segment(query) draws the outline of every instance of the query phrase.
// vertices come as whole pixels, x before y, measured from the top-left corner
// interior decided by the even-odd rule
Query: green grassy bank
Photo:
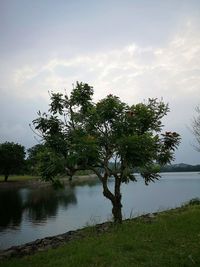
[[[26,181],[35,179],[39,179],[39,178],[38,176],[26,175],[10,175],[8,178],[8,182],[11,182],[16,181],[14,182],[21,181]],[[4,176],[2,175],[0,175],[0,183],[1,181],[3,182],[4,180]]]
[[[24,174],[26,175],[10,175],[8,178],[8,182],[24,182],[34,180],[39,180],[42,178],[39,176],[34,175],[30,175]],[[80,180],[88,180],[88,177],[89,178],[92,178],[96,175],[86,172],[88,171],[80,171],[76,173],[76,174],[73,178],[73,180],[77,180],[77,178],[80,178]],[[66,176],[62,176],[58,178],[62,179],[60,180],[62,181],[63,179],[67,180],[70,178]],[[0,182],[4,182],[4,176],[2,175],[0,175]]]
[[[39,267],[52,266],[66,267],[71,266],[75,267],[78,266],[114,266],[118,267],[125,266],[133,266],[162,267],[167,266],[171,267],[184,266],[200,266],[200,205],[188,205],[178,209],[164,212],[151,219],[139,218],[135,220],[126,221],[121,225],[111,227],[108,232],[98,235],[93,227],[84,230],[88,232],[87,237],[81,240],[75,240],[63,246],[56,249],[52,249],[46,252],[41,252],[31,256],[27,256],[23,258],[16,258],[4,260],[0,263],[0,267],[4,267],[35,266]]]

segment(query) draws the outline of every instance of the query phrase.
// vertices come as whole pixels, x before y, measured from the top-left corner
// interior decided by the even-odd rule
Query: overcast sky
[[[47,111],[49,100],[48,90],[70,92],[73,83],[77,81],[87,82],[95,88],[95,100],[100,99],[111,93],[119,96],[122,100],[131,104],[139,102],[152,97],[162,98],[169,103],[171,111],[164,120],[166,130],[179,132],[182,137],[182,142],[176,154],[175,164],[181,162],[195,164],[200,164],[200,153],[196,152],[193,146],[195,141],[189,128],[195,112],[195,108],[200,102],[200,1],[186,0],[157,0],[103,0],[99,1],[91,0],[0,0],[0,142],[9,141],[17,142],[29,147],[37,143],[28,125],[37,115],[38,110]]]

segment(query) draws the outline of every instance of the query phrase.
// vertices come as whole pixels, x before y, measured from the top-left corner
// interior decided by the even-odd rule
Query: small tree
[[[112,211],[115,222],[122,223],[121,200],[121,194],[120,190],[121,184],[137,180],[133,174],[133,169],[137,168],[144,179],[146,184],[159,178],[159,170],[158,165],[169,163],[173,158],[173,154],[175,149],[179,143],[180,137],[177,133],[173,132],[160,133],[162,128],[161,119],[169,110],[168,106],[156,99],[150,99],[145,103],[141,103],[129,106],[128,104],[124,103],[117,97],[110,94],[105,98],[96,103],[92,103],[93,88],[87,84],[78,83],[69,96],[58,93],[52,93],[49,113],[38,113],[39,117],[33,121],[35,128],[47,143],[57,154],[61,164],[63,164],[67,173],[72,177],[77,170],[92,170],[98,177],[102,183],[103,191],[103,195],[111,201],[113,207]],[[113,193],[108,186],[108,181],[110,177],[114,177],[115,184]],[[56,173],[56,168],[52,168],[52,173],[48,171],[48,179],[52,178]]]
[[[17,174],[23,169],[25,161],[25,149],[22,145],[11,142],[7,142],[0,144],[0,173],[4,175],[5,177],[5,181],[9,180],[8,179],[8,176],[12,174]]]
[[[38,163],[40,159],[40,155],[45,149],[45,145],[43,144],[38,144],[28,149],[27,152],[28,155],[26,161],[27,169],[30,174],[36,175],[40,174],[38,172]]]
[[[65,172],[64,166],[65,166],[64,162],[62,161],[62,157],[51,148],[47,143],[42,143],[44,144],[38,144],[28,149],[28,156],[26,162],[27,160],[28,169],[31,174],[37,175],[41,175],[41,178],[45,180],[51,180],[54,186],[62,186],[62,185],[57,178],[55,181],[55,176],[59,174],[63,175]]]
[[[197,142],[197,146],[196,147],[197,151],[200,151],[200,106],[197,106],[196,108],[197,116],[195,117],[194,118],[192,122],[192,125],[193,133],[195,137]]]

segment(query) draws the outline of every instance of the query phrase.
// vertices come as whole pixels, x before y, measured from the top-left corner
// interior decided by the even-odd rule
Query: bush
[[[200,198],[195,198],[191,199],[188,203],[188,205],[200,205]]]

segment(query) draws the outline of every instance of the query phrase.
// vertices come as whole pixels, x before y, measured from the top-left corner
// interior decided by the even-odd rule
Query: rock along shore
[[[0,260],[2,259],[14,257],[22,257],[22,256],[34,254],[36,252],[45,251],[52,248],[56,248],[65,244],[70,241],[78,239],[81,239],[87,236],[87,230],[86,232],[84,228],[83,229],[79,229],[74,231],[69,231],[63,234],[61,234],[54,236],[47,237],[40,239],[21,245],[17,246],[13,246],[5,250],[0,250]],[[99,224],[95,226],[95,233],[99,234],[107,231],[112,224],[112,222],[104,222],[106,223]]]
[[[33,254],[37,252],[45,251],[52,248],[56,248],[65,244],[71,241],[79,239],[79,240],[87,236],[88,232],[84,228],[73,231],[69,231],[63,234],[61,234],[54,236],[38,239],[32,242],[17,246],[13,246],[5,250],[1,250],[0,253],[0,260],[3,259],[14,257],[22,257],[24,256]],[[105,223],[98,224],[94,226],[94,233],[98,235],[109,231],[109,230],[113,224],[112,222],[103,222]],[[128,219],[125,221],[135,220],[139,218],[143,219],[146,223],[151,223],[155,218],[157,213],[151,213],[149,214],[142,215],[140,216],[132,219]]]

